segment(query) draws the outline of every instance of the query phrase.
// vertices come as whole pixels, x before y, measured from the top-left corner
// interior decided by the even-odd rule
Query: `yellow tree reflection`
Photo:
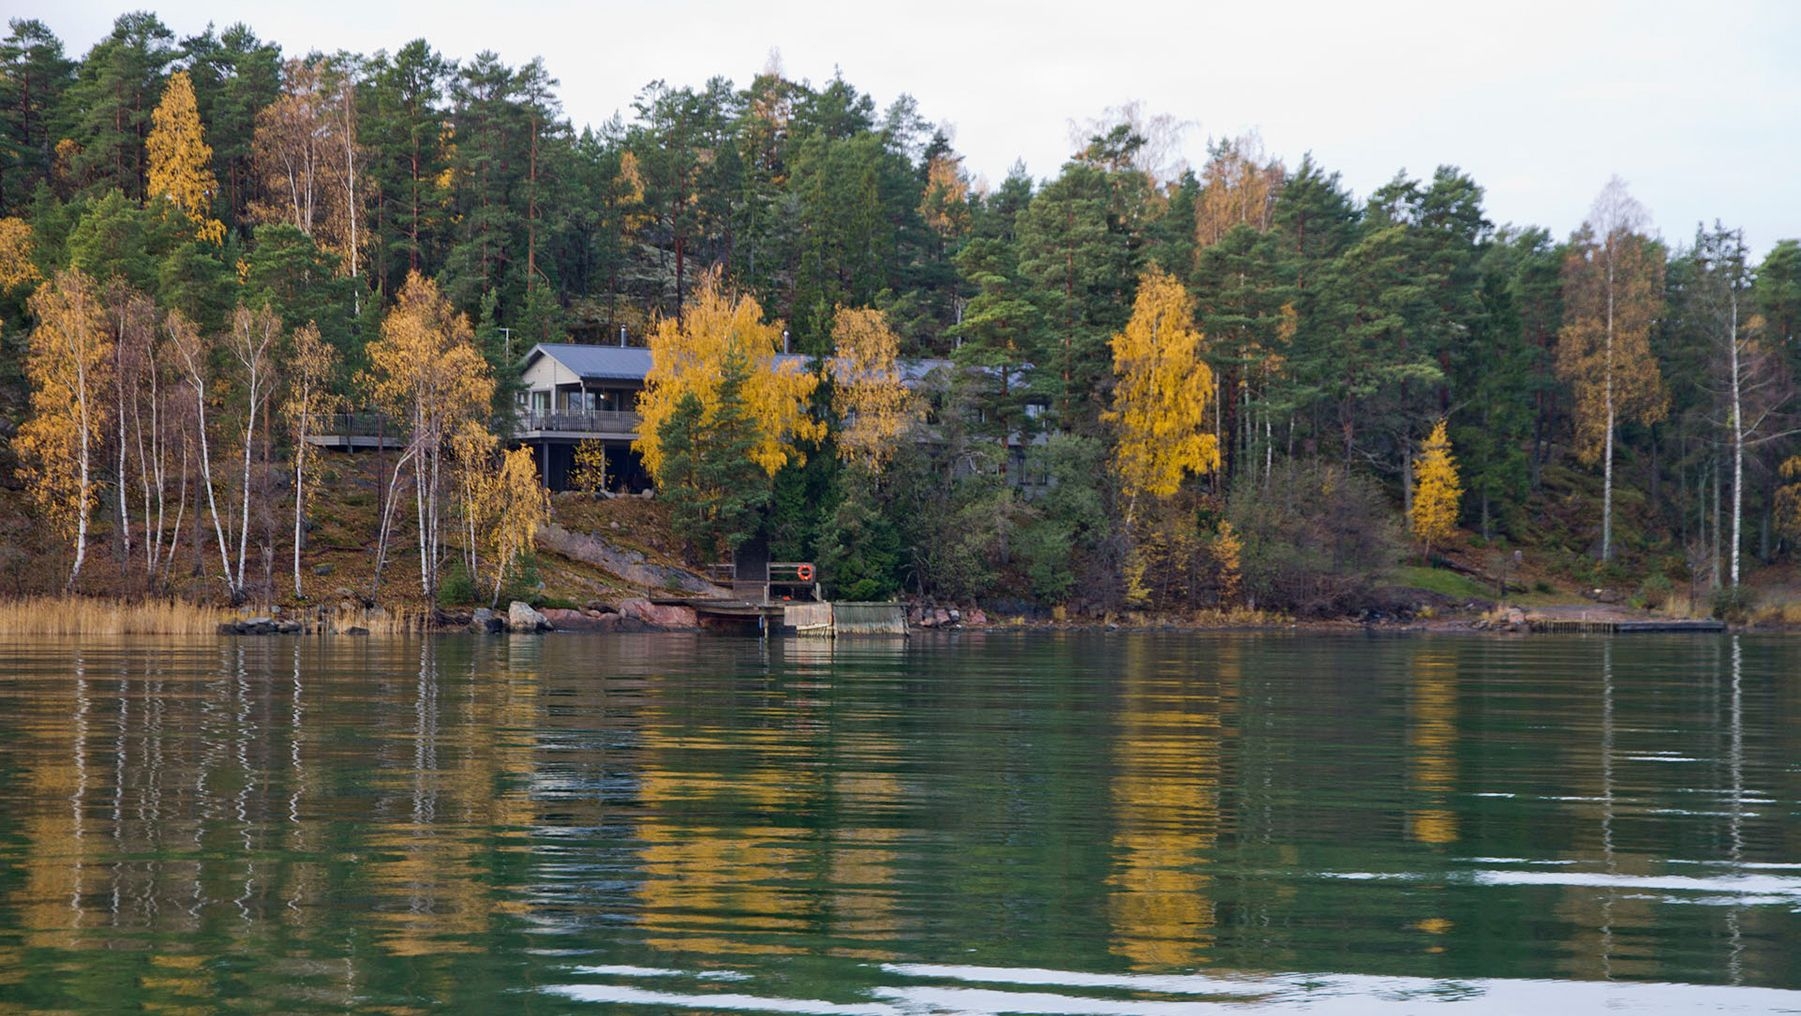
[[[1113,930],[1112,950],[1140,970],[1165,970],[1195,966],[1213,944],[1214,904],[1208,893],[1212,878],[1200,870],[1217,839],[1220,732],[1220,687],[1198,661],[1195,668],[1154,672],[1145,658],[1145,644],[1133,639],[1124,645],[1122,701],[1114,750],[1116,772],[1110,789],[1114,808],[1114,869],[1110,876],[1109,915]]]

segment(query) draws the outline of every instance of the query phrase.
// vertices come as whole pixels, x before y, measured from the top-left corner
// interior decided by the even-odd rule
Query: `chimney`
[[[787,355],[790,351],[790,334],[788,329],[784,329],[782,336],[783,341],[782,352]]]
[[[627,333],[626,326],[622,325],[621,324],[619,334],[619,347],[624,348],[627,344]]]

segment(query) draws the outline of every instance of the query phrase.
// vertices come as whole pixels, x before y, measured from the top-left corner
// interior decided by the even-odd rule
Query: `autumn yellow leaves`
[[[1191,526],[1193,522],[1158,511],[1142,511],[1176,496],[1186,478],[1217,472],[1221,462],[1218,437],[1208,429],[1212,406],[1219,395],[1214,375],[1205,358],[1205,338],[1195,326],[1195,302],[1183,283],[1155,266],[1141,278],[1131,319],[1111,341],[1115,379],[1110,408],[1101,417],[1113,427],[1113,466],[1120,488],[1128,546],[1123,571],[1128,602],[1144,602],[1147,555],[1185,535],[1158,530]],[[1410,514],[1413,533],[1427,549],[1442,544],[1455,530],[1462,490],[1444,419],[1439,419],[1420,448]],[[1242,539],[1222,520],[1212,540],[1212,556],[1219,565],[1221,588],[1237,593]]]
[[[117,281],[101,285],[76,268],[59,272],[30,298],[37,325],[30,334],[25,365],[32,389],[32,410],[15,443],[30,490],[42,514],[73,549],[67,588],[79,581],[102,484],[111,486],[116,541],[128,558],[140,558],[145,589],[165,584],[185,516],[215,549],[220,582],[228,599],[239,603],[253,591],[251,540],[257,539],[265,572],[272,570],[272,517],[281,494],[268,465],[271,413],[281,416],[290,448],[294,596],[304,595],[300,564],[307,500],[317,483],[306,451],[324,416],[337,409],[338,355],[310,322],[290,330],[269,307],[238,305],[219,334],[206,334],[178,311],[163,313],[148,298]],[[489,366],[475,348],[470,326],[429,280],[413,275],[384,320],[357,387],[408,439],[390,475],[377,541],[377,583],[399,506],[411,500],[415,510],[422,594],[435,594],[446,552],[445,531],[454,516],[469,577],[482,576],[496,593],[549,514],[548,500],[528,450],[502,451],[488,428],[494,384]]]

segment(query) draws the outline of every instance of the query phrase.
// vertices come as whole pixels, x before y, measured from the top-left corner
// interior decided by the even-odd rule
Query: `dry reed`
[[[171,600],[125,601],[79,597],[34,597],[22,599],[0,600],[0,633],[11,635],[72,636],[157,634],[161,635],[210,634],[216,632],[220,624],[234,618],[233,612],[222,608]]]
[[[243,610],[171,600],[128,601],[80,597],[35,597],[0,601],[0,636],[27,636],[195,635],[216,633],[223,623],[240,621],[252,615]],[[406,606],[393,609],[378,608],[330,611],[326,618],[308,620],[307,629],[340,633],[355,626],[375,635],[405,635],[429,630],[433,615],[423,608]]]

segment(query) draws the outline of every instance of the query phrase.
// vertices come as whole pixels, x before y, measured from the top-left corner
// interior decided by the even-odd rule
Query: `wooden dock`
[[[1549,633],[1588,633],[1611,634],[1640,633],[1719,633],[1727,630],[1726,622],[1710,619],[1673,619],[1583,618],[1529,616],[1526,621],[1529,631]]]

